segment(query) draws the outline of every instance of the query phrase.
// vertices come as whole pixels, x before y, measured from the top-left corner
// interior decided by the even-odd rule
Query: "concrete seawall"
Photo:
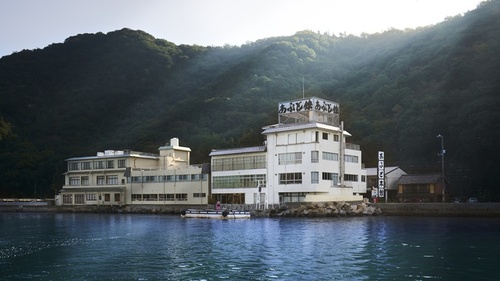
[[[500,203],[476,203],[472,204],[462,203],[458,204],[450,203],[378,203],[368,205],[380,209],[382,213],[377,215],[388,216],[451,216],[474,217],[500,217]],[[206,206],[170,206],[158,205],[136,206],[57,206],[1,205],[0,203],[0,212],[15,212],[38,213],[123,213],[179,215],[183,209],[192,208],[205,208]],[[269,217],[270,211],[257,210],[251,212],[257,217]],[[315,216],[321,216],[321,214],[315,214]]]
[[[377,208],[380,208],[383,214],[389,216],[459,216],[482,217],[500,217],[500,203],[424,203],[378,203],[376,204],[369,204]]]

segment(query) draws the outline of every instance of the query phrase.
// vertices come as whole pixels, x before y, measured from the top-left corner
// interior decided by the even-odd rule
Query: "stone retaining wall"
[[[327,217],[350,216],[378,215],[393,216],[459,216],[482,217],[500,217],[500,203],[398,203],[386,203],[332,202],[324,203],[295,203],[272,210],[252,210],[253,217]],[[173,206],[155,205],[139,206],[135,205],[131,206],[16,206],[0,205],[0,212],[25,212],[48,213],[124,213],[180,215],[181,210],[189,208],[204,208],[207,206],[185,206],[181,205]]]

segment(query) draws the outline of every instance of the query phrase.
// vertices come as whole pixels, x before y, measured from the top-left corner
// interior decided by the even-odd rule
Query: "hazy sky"
[[[442,21],[448,16],[454,16],[474,9],[482,0],[140,0],[0,0],[0,57],[25,49],[43,48],[53,43],[63,42],[68,37],[83,33],[109,32],[127,27],[142,30],[158,38],[165,39],[176,44],[195,44],[206,46],[238,45],[269,37],[294,35],[297,31],[308,30],[338,34],[342,32],[358,35],[362,32],[371,33],[381,32],[393,27],[399,29],[412,28],[434,24]]]

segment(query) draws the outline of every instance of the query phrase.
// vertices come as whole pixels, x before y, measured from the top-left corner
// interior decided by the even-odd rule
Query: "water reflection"
[[[305,279],[310,280],[414,280],[431,279],[454,280],[474,279],[495,280],[500,272],[496,264],[500,254],[500,246],[497,242],[500,232],[500,223],[499,219],[365,217],[351,218],[219,220],[199,219],[181,219],[175,216],[92,214],[0,214],[0,280],[28,279],[47,280],[95,280],[99,279],[134,280],[291,280]]]

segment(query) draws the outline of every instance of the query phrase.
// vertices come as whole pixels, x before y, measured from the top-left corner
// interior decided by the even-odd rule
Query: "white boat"
[[[189,209],[181,211],[181,217],[186,218],[204,218],[227,219],[233,219],[250,218],[252,214],[248,211],[234,210],[220,210],[200,209]]]

